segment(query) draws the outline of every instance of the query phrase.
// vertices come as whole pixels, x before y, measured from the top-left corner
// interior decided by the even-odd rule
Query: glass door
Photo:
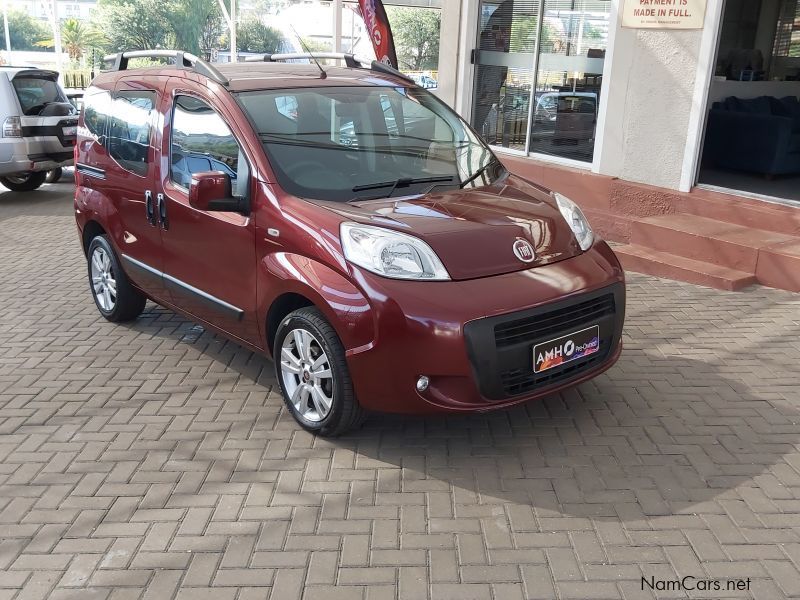
[[[593,160],[598,111],[608,32],[611,2],[605,0],[544,0],[544,17],[540,38],[534,106],[531,122],[530,152],[557,156],[587,162]]]
[[[473,53],[475,71],[472,125],[490,144],[526,153],[527,147],[536,54],[536,44],[541,4],[541,0],[481,0],[479,7],[478,46]]]
[[[524,153],[546,154],[586,162],[593,160],[600,92],[608,36],[611,0],[481,0],[479,7],[478,41],[473,56],[475,71],[472,124],[488,143]]]

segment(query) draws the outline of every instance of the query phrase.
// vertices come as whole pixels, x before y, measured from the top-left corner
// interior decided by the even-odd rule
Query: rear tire
[[[46,183],[52,184],[53,183],[57,183],[61,178],[64,171],[60,167],[47,172],[46,179]]]
[[[42,170],[41,172],[33,172],[21,175],[15,176],[0,177],[0,183],[9,190],[21,192],[26,191],[32,191],[44,184],[48,173]]]
[[[88,273],[90,289],[97,307],[102,316],[110,322],[122,322],[134,320],[142,313],[146,303],[146,298],[140,291],[133,287],[121,267],[118,259],[106,236],[100,235],[92,239],[87,253],[88,261]]]
[[[273,353],[277,376],[286,406],[298,423],[307,431],[325,437],[337,437],[355,428],[363,422],[365,414],[356,398],[346,361],[344,348],[333,327],[316,307],[304,307],[293,312],[283,319],[275,337]]]

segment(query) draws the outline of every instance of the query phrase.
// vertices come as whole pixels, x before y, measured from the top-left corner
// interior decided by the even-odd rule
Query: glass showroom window
[[[592,162],[603,69],[608,36],[610,0],[481,0],[479,34],[476,61],[472,123],[490,143],[518,151],[557,156],[587,162]]]

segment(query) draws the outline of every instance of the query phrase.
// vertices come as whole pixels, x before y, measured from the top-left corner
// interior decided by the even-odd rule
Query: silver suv
[[[61,167],[73,165],[73,154],[77,130],[78,111],[69,101],[59,82],[57,72],[28,67],[0,67],[0,180],[0,184],[13,191],[28,191],[36,189],[44,183],[49,171],[59,171]]]

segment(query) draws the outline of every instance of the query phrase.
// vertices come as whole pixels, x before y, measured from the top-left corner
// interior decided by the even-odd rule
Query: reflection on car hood
[[[417,236],[429,244],[438,255],[454,280],[470,279],[523,270],[556,262],[579,254],[581,250],[549,191],[514,176],[509,176],[488,187],[451,190],[422,196],[363,201],[347,204],[323,203],[347,220],[393,229]],[[533,262],[524,262],[515,255],[514,244],[520,239],[528,241],[535,250]]]

